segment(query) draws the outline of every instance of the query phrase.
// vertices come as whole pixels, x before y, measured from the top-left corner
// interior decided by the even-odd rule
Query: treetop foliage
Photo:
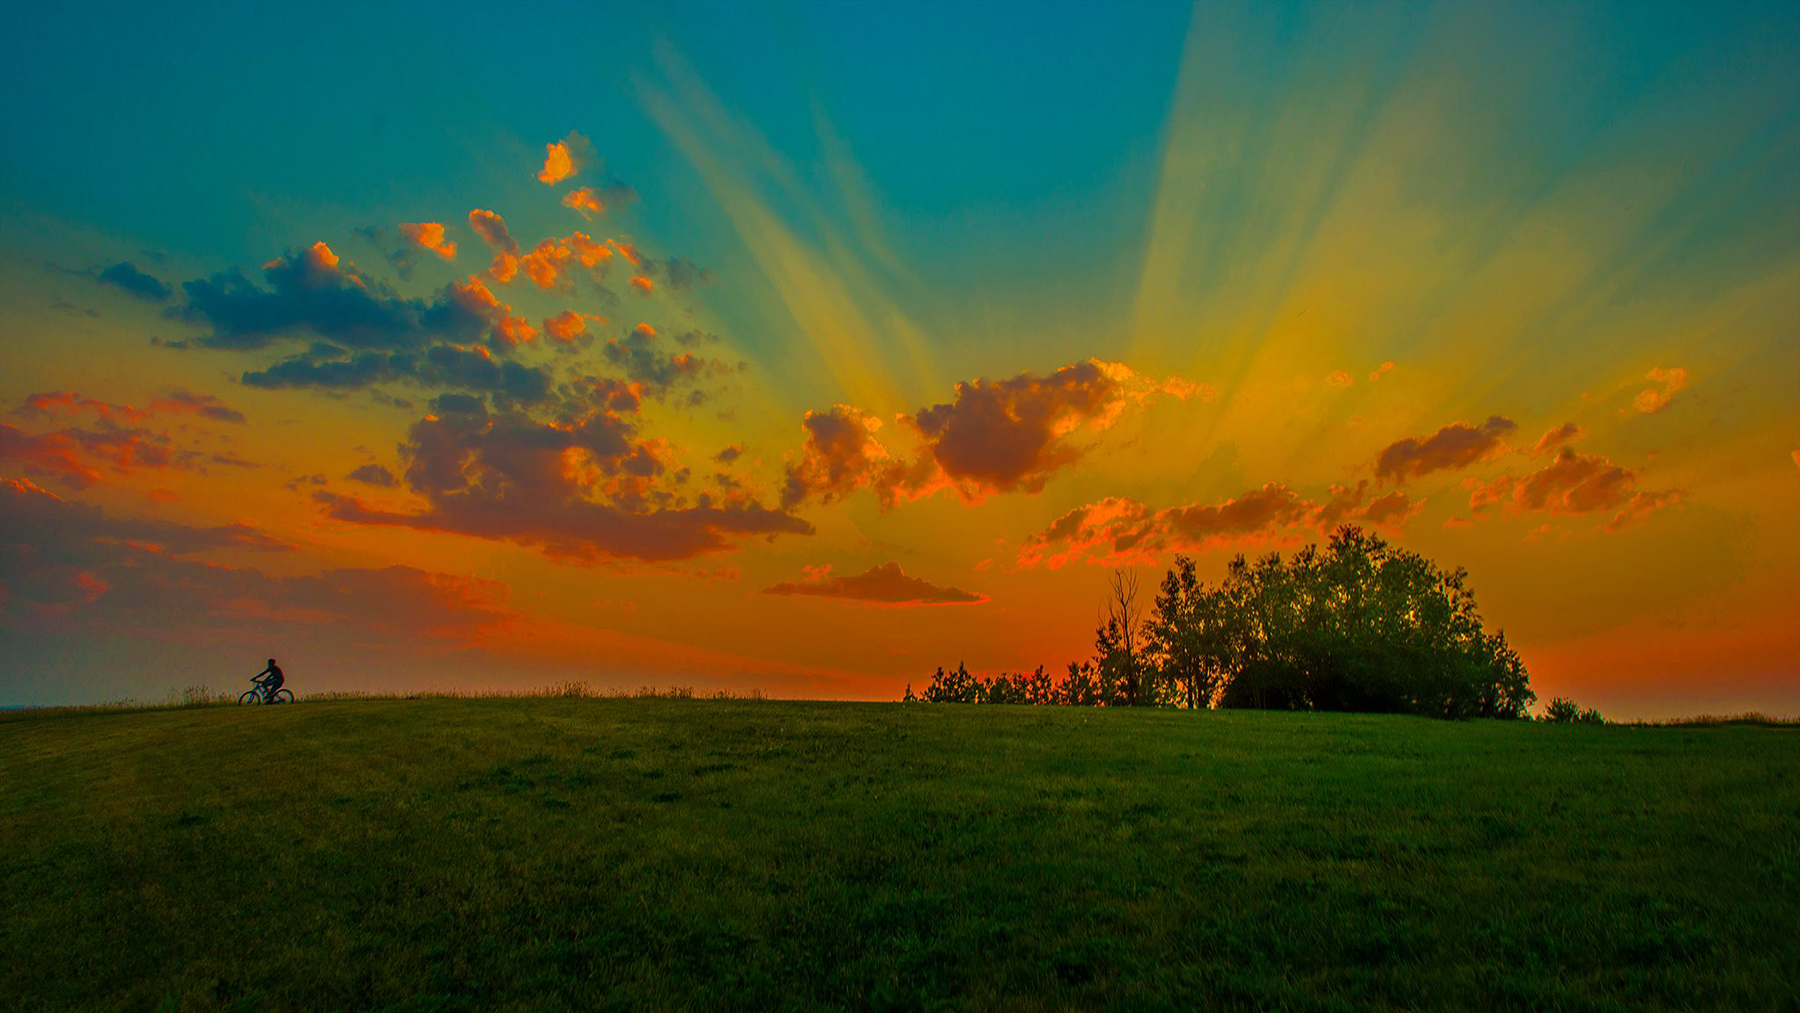
[[[1463,569],[1445,570],[1418,554],[1395,546],[1352,525],[1339,528],[1323,549],[1311,544],[1287,558],[1273,553],[1251,563],[1242,554],[1232,560],[1222,581],[1210,585],[1200,579],[1192,559],[1179,555],[1161,583],[1147,617],[1138,613],[1136,580],[1115,573],[1093,660],[1071,664],[1060,683],[1039,668],[1032,674],[1006,674],[984,679],[959,668],[947,674],[941,667],[921,698],[927,701],[1123,706],[1158,705],[1408,713],[1446,718],[1524,718],[1535,699],[1524,664],[1501,632],[1486,633]]]

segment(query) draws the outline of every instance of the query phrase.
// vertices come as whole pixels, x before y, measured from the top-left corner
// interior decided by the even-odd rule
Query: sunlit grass
[[[306,701],[294,706],[0,714],[0,995],[21,1010],[1087,1009],[1774,1009],[1793,1002],[1800,941],[1775,927],[1800,922],[1800,735],[1777,726],[1599,727],[1321,715],[588,697],[584,695]]]

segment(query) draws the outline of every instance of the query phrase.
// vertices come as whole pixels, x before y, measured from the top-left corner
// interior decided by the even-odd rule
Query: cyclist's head
[[[272,666],[276,664],[276,659],[270,658],[267,663]]]

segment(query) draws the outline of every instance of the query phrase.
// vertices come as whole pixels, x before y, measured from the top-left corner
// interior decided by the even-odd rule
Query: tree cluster
[[[1448,718],[1525,718],[1534,699],[1525,666],[1500,632],[1485,632],[1463,569],[1445,571],[1416,553],[1396,547],[1351,525],[1339,529],[1323,549],[1311,544],[1285,560],[1274,553],[1252,563],[1238,555],[1216,585],[1199,580],[1193,560],[1178,555],[1144,616],[1133,575],[1115,572],[1091,660],[1071,664],[1061,681],[1043,671],[984,677],[940,668],[919,699],[942,702],[1258,708],[1406,713]]]

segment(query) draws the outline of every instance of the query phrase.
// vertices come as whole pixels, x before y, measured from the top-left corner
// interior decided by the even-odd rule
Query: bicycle
[[[244,692],[238,699],[238,705],[292,703],[297,701],[292,692],[284,687],[272,693],[268,692],[267,684],[257,683],[255,687]]]

